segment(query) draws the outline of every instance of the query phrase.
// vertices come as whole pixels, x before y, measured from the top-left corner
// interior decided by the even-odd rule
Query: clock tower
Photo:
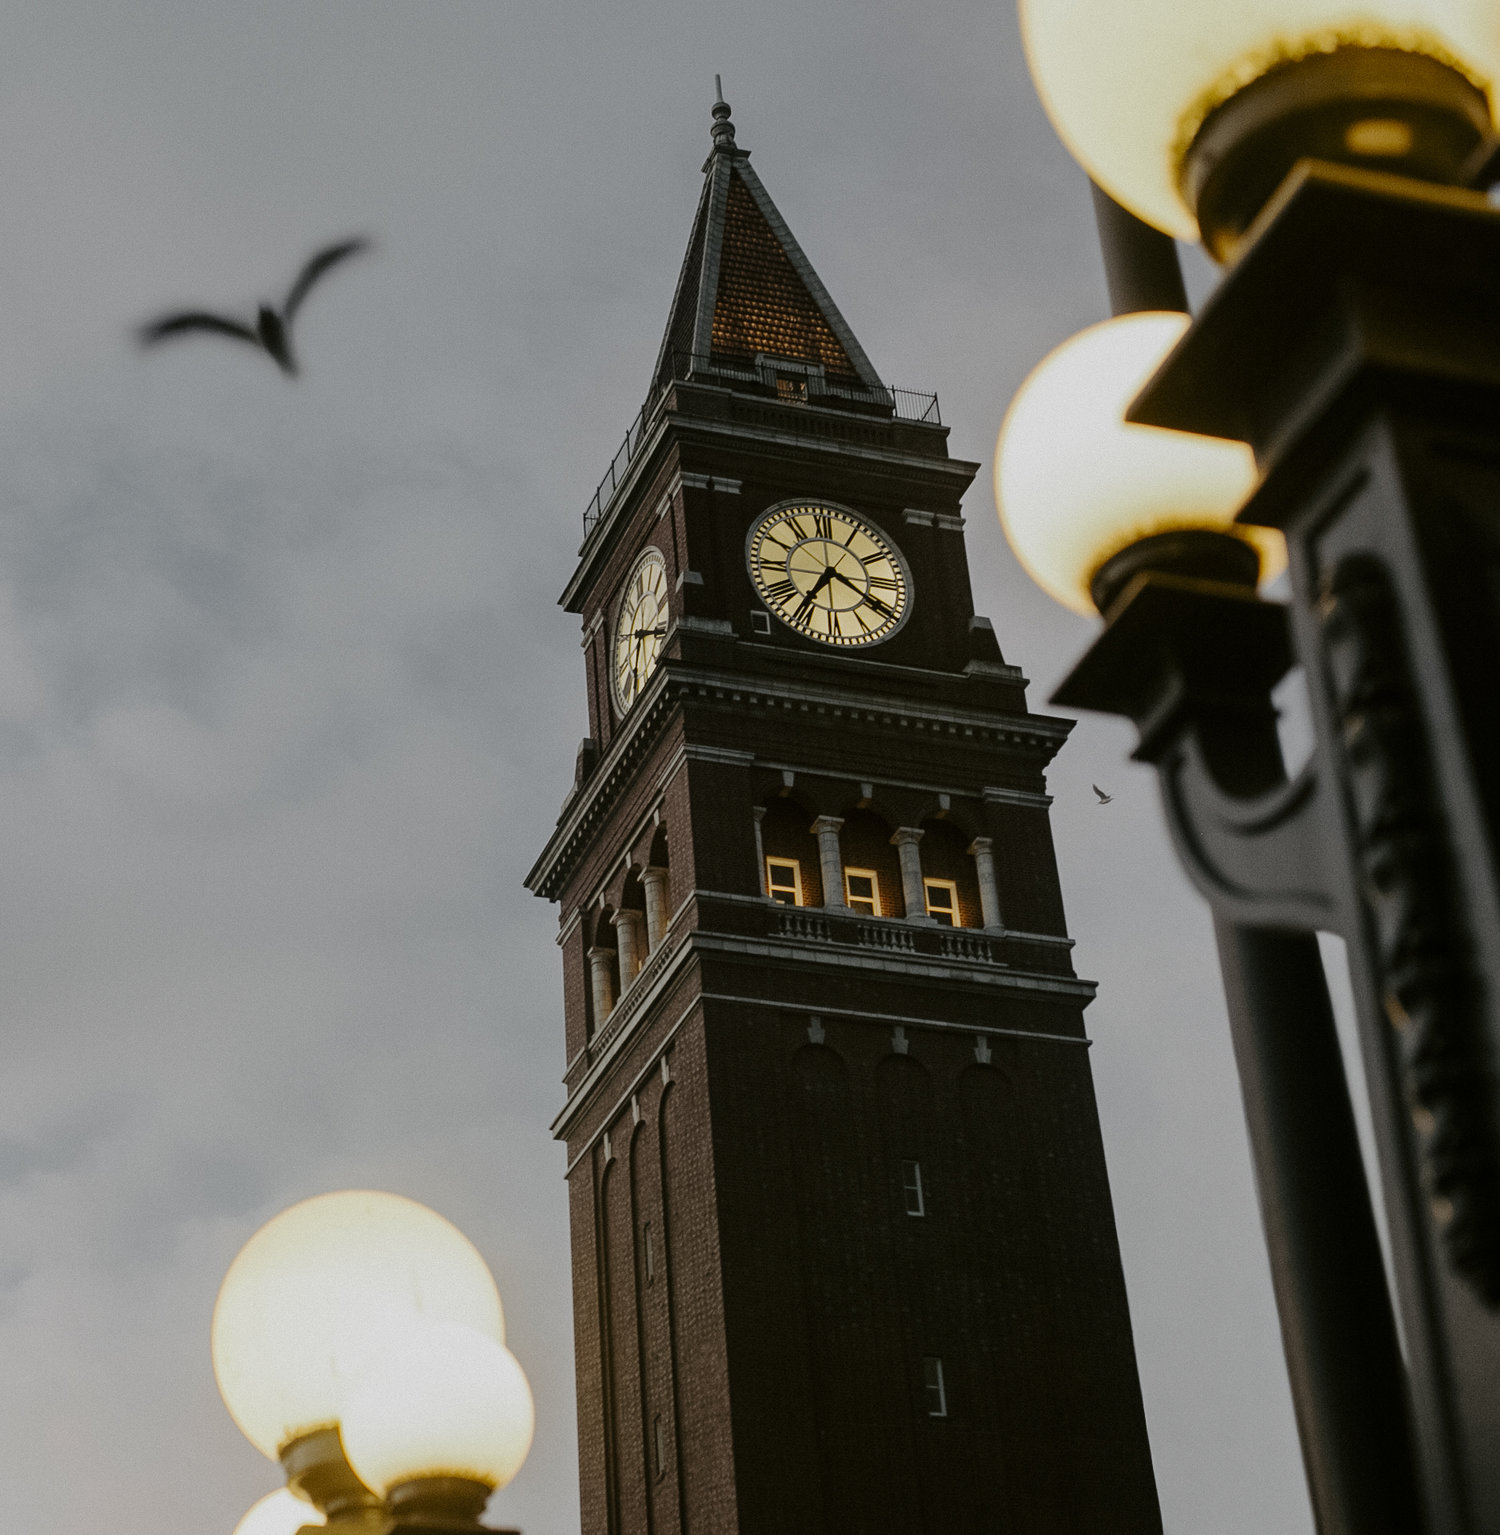
[[[561,601],[581,618],[590,725],[559,820],[527,884],[560,905],[566,1028],[566,1103],[553,1127],[568,1149],[584,1535],[1156,1535],[1160,1521],[1083,1027],[1093,985],[1074,974],[1050,836],[1044,774],[1070,724],[1028,711],[1023,674],[1003,659],[991,622],[973,613],[960,504],[978,466],[949,457],[936,399],[883,383],[759,180],[720,100],[700,203],[646,401],[587,513],[579,563]]]

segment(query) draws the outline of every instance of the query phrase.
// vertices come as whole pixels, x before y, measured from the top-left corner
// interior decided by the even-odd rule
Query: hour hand
[[[793,620],[800,620],[812,606],[817,596],[837,573],[832,566],[827,566],[815,583],[805,594],[793,615]]]

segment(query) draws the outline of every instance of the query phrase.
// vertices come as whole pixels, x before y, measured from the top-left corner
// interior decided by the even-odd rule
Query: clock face
[[[912,585],[903,559],[877,528],[847,509],[812,502],[777,506],[762,515],[752,527],[747,540],[747,561],[753,584],[770,611],[796,632],[821,643],[843,647],[865,646],[889,639],[909,615]]]
[[[639,559],[626,583],[618,615],[613,651],[612,682],[616,703],[622,713],[634,702],[656,664],[664,642],[669,615],[666,569],[662,553],[649,548]]]

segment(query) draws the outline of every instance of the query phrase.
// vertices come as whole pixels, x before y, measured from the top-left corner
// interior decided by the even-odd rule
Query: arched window
[[[620,993],[620,980],[616,929],[612,920],[614,914],[610,907],[602,907],[593,919],[590,943],[586,951],[588,967],[589,1031],[591,1035],[601,1027],[611,1014]]]
[[[920,846],[923,880],[928,914],[947,926],[976,928],[984,926],[974,859],[967,852],[971,839],[947,820],[930,819],[922,824],[923,837]]]
[[[891,843],[892,828],[882,817],[867,808],[848,812],[840,833],[840,843],[844,867],[845,901],[851,910],[861,915],[899,917],[906,915],[898,851]]]
[[[785,905],[819,906],[824,900],[820,871],[817,840],[810,830],[815,813],[789,797],[778,797],[768,801],[761,823],[761,843],[764,862],[764,889],[771,898]]]

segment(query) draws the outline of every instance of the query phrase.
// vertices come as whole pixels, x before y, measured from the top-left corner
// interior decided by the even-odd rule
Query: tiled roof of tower
[[[735,356],[769,354],[823,365],[828,373],[852,379],[857,373],[844,347],[793,266],[740,176],[730,175],[721,249],[718,287],[712,322],[712,352]]]
[[[729,106],[721,100],[714,105],[713,150],[704,168],[706,178],[654,375],[659,382],[672,374],[674,355],[744,361],[763,355],[819,367],[829,379],[881,389],[880,379],[749,163],[749,153],[737,146]]]

